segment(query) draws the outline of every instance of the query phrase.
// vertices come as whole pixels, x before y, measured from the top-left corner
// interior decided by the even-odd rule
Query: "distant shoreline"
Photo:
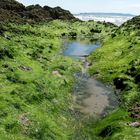
[[[106,13],[102,12],[104,13],[100,12],[88,12],[90,13],[87,12],[83,13],[85,12],[81,13],[73,14],[75,16],[82,16],[80,15],[85,16],[89,15],[96,16],[122,16],[120,17],[125,16],[131,16],[129,17],[137,16],[132,14],[126,13]]]
[[[133,18],[135,16],[131,14],[115,13],[81,13],[79,14],[74,14],[75,17],[83,21],[89,21],[91,20],[103,22],[109,22],[114,24],[118,26],[122,25],[123,23]]]

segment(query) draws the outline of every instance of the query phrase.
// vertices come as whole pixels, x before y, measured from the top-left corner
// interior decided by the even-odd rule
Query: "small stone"
[[[28,113],[25,113],[23,114],[19,117],[21,124],[25,126],[29,126],[30,122],[30,120],[28,118]]]
[[[140,122],[132,122],[134,123],[130,123],[129,126],[136,127],[140,127]]]
[[[19,68],[24,71],[32,71],[32,68],[31,68],[27,66],[20,65]]]
[[[58,77],[62,77],[62,75],[57,71],[53,71],[52,74],[58,76]]]
[[[55,104],[58,104],[60,102],[56,99],[54,99],[51,101]]]

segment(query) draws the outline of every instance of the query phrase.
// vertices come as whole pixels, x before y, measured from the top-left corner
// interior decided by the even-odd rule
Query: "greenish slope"
[[[10,24],[5,28],[9,29],[0,38],[0,68],[0,118],[0,139],[11,140],[36,139],[40,140],[46,139],[50,140],[55,139],[68,139],[68,134],[70,134],[72,130],[67,127],[72,119],[70,114],[68,110],[70,109],[70,102],[71,96],[70,92],[74,81],[73,75],[76,70],[78,70],[78,66],[76,67],[77,63],[67,57],[62,57],[59,53],[61,46],[61,42],[59,41],[59,37],[47,33],[47,28],[39,26],[21,25]]]
[[[80,63],[67,57],[61,56],[62,44],[62,37],[67,38],[80,38],[91,37],[96,39],[100,37],[101,39],[105,35],[110,34],[116,28],[112,25],[105,24],[93,22],[67,22],[57,20],[46,23],[34,24],[15,24],[17,23],[0,24],[0,94],[0,140],[32,140],[30,139],[38,140],[66,140],[71,139],[71,137],[75,131],[77,126],[76,125],[75,119],[72,115],[71,98],[72,88],[75,81],[74,77],[74,73],[80,69]]]
[[[140,119],[140,66],[140,34],[139,17],[135,17],[120,27],[113,33],[111,37],[105,39],[102,44],[102,47],[100,48],[89,57],[89,60],[91,63],[90,71],[91,75],[97,76],[98,78],[103,80],[103,81],[111,84],[121,92],[116,91],[116,95],[120,98],[121,103],[119,108],[104,119],[95,125],[89,127],[91,128],[94,127],[92,133],[101,138],[108,140],[136,140],[140,139],[140,133],[139,129],[140,125],[139,123]]]

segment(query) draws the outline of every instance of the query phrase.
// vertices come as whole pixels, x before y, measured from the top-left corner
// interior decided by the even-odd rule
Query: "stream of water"
[[[102,45],[99,44],[101,43],[97,41],[95,42],[91,42],[82,40],[82,41],[73,40],[69,40],[64,42],[64,50],[63,54],[67,56],[72,57],[76,59],[81,59],[79,60],[83,61],[83,66],[82,71],[76,74],[76,83],[74,88],[73,95],[74,109],[78,110],[81,113],[88,116],[97,117],[103,116],[107,114],[115,108],[118,104],[118,102],[113,90],[114,89],[109,86],[107,86],[103,83],[95,78],[89,76],[88,71],[88,62],[86,61],[86,57],[92,52],[93,52]]]

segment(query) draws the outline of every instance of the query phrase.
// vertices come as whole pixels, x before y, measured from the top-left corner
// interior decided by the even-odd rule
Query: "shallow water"
[[[86,74],[80,73],[76,75],[77,81],[77,82],[74,89],[73,95],[74,107],[75,109],[80,111],[80,112],[85,114],[89,116],[89,115],[95,117],[103,116],[107,114],[117,106],[118,102],[113,90],[111,87],[107,86],[100,81],[95,78],[94,78],[87,76],[89,74]]]
[[[64,44],[64,49],[65,47],[64,51],[64,55],[72,57],[81,57],[79,58],[83,57],[88,56],[91,52],[95,50],[95,49],[100,47],[100,43],[98,41],[93,43],[86,40],[87,41],[83,40],[67,40]]]
[[[87,73],[88,67],[88,63],[86,60],[86,56],[87,56],[96,49],[100,47],[100,43],[98,42],[91,42],[79,41],[73,40],[75,41],[68,41],[64,43],[64,55],[71,57],[73,57],[76,59],[78,58],[82,60],[83,62],[83,67],[81,71],[75,75],[76,77],[77,82],[76,82],[73,93],[74,109],[80,111],[80,113],[84,114],[88,116],[96,117],[103,116],[107,114],[117,106],[118,102],[113,90],[111,87],[107,86],[100,81],[95,78],[89,76],[88,71]]]

